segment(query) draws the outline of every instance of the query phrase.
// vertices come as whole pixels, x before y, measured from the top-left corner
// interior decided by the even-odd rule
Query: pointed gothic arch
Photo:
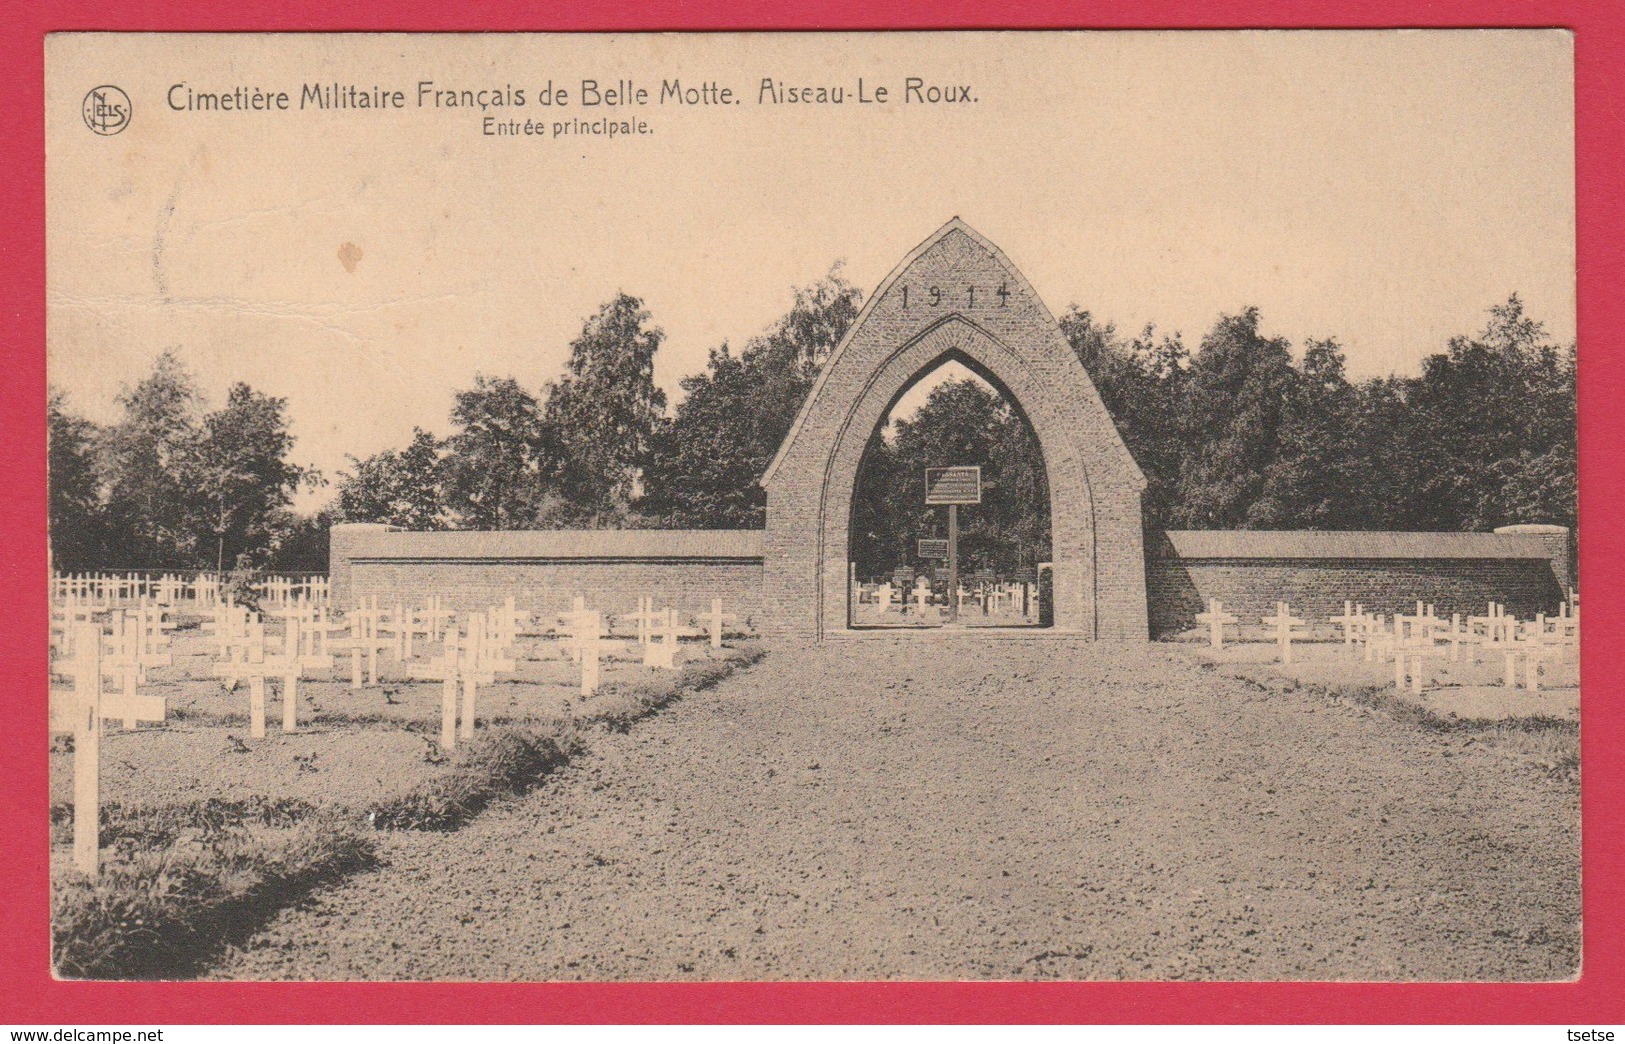
[[[1029,421],[1041,447],[1049,489],[1052,533],[1055,629],[1096,638],[1145,638],[1147,634],[1140,496],[1146,484],[1087,375],[1043,302],[998,249],[955,217],[911,253],[876,290],[828,361],[763,479],[768,501],[764,556],[764,604],[771,631],[820,639],[847,628],[849,522],[858,468],[870,434],[914,378],[949,356],[964,360],[1003,391]]]

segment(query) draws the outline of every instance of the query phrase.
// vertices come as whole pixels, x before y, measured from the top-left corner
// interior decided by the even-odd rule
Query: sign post
[[[981,504],[981,477],[979,465],[926,468],[926,505],[946,505],[948,509],[948,534],[946,554],[948,567],[948,623],[956,623],[958,618],[958,506]]]

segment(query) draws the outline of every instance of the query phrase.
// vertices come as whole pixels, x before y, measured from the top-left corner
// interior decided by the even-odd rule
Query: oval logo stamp
[[[82,115],[87,126],[96,133],[102,135],[114,135],[125,129],[129,124],[132,113],[131,100],[121,88],[111,85],[102,85],[93,88],[87,93],[82,104]]]

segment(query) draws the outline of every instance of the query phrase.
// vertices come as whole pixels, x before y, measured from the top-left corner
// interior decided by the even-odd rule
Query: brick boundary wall
[[[725,611],[735,617],[734,625],[761,626],[762,563],[760,533],[745,531],[610,531],[406,532],[379,525],[343,524],[333,526],[329,577],[335,606],[353,606],[358,598],[376,595],[380,604],[421,604],[428,595],[439,595],[445,607],[458,612],[485,609],[513,596],[517,608],[542,612],[566,611],[579,593],[589,606],[613,615],[634,611],[640,596],[654,597],[657,608],[673,607],[683,614],[708,614],[713,598],[722,598]]]
[[[1493,531],[1500,535],[1517,535],[1537,538],[1546,551],[1559,584],[1566,591],[1576,591],[1577,549],[1567,527],[1549,524],[1520,524],[1500,527]]]
[[[760,562],[694,560],[668,560],[440,562],[357,561],[353,564],[352,597],[377,596],[380,606],[402,603],[421,605],[427,595],[439,593],[446,608],[456,611],[484,610],[514,596],[516,607],[533,612],[561,612],[570,608],[574,595],[583,594],[587,606],[614,615],[636,611],[639,596],[653,596],[657,608],[673,607],[681,614],[708,614],[712,598],[723,598],[725,612],[736,616],[736,623],[760,624],[762,567]]]
[[[1284,601],[1318,633],[1332,633],[1329,617],[1341,614],[1345,599],[1376,613],[1414,612],[1417,599],[1434,605],[1438,613],[1483,614],[1492,599],[1523,619],[1557,611],[1569,588],[1567,529],[1540,526],[1534,533],[1520,527],[1504,533],[1339,533],[1288,531],[1208,532],[1175,530],[1154,541],[1147,565],[1148,602],[1152,637],[1168,637],[1190,629],[1209,599],[1219,599],[1241,622],[1243,633],[1263,629],[1258,619],[1273,612],[1275,602]]]
[[[1524,619],[1556,610],[1569,587],[1569,535],[1562,527],[1543,526],[1484,533],[1339,533],[1288,531],[1179,531],[1151,535],[1146,563],[1147,613],[1152,637],[1166,637],[1191,629],[1208,598],[1220,599],[1252,632],[1280,600],[1321,633],[1331,633],[1327,618],[1340,613],[1345,599],[1382,614],[1413,610],[1417,598],[1433,604],[1440,613],[1481,613],[1492,599]],[[521,608],[545,611],[566,609],[577,592],[592,606],[613,614],[632,610],[641,594],[686,613],[707,612],[712,598],[721,597],[728,612],[768,633],[776,633],[764,613],[764,552],[762,531],[569,531],[478,533],[408,533],[378,525],[340,525],[332,527],[331,591],[336,606],[352,606],[358,596],[375,595],[385,604],[437,594],[454,611],[486,608],[512,596]]]

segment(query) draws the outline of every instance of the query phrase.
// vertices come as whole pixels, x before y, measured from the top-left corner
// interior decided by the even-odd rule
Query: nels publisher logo
[[[125,129],[130,122],[132,109],[130,100],[126,93],[117,86],[103,85],[91,89],[84,98],[82,112],[85,123],[94,132],[101,135],[114,135]]]

